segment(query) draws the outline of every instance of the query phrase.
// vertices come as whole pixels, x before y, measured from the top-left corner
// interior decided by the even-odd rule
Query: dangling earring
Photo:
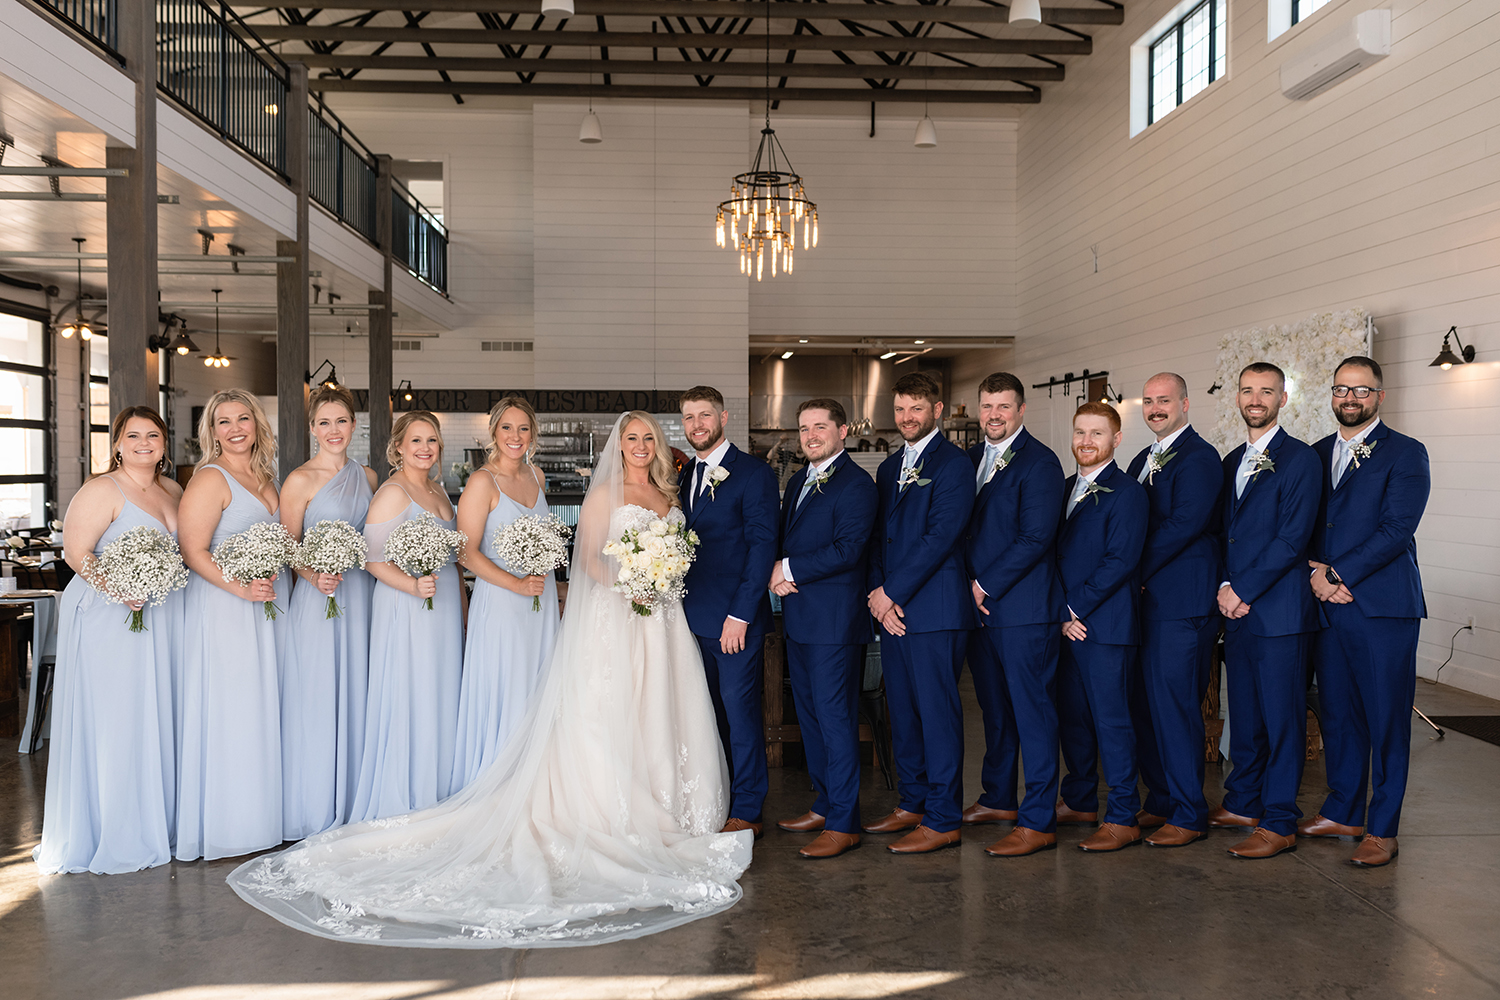
[[[118,449],[114,456],[116,465],[122,465],[123,463],[122,453]]]

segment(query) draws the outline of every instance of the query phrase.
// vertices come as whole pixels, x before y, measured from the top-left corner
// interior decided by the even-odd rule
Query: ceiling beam
[[[336,53],[298,55],[297,60],[315,68],[355,69],[365,71],[405,71],[443,69],[452,72],[538,72],[580,74],[595,73],[639,76],[700,75],[707,72],[737,76],[750,72],[764,72],[764,66],[747,62],[717,63],[636,60],[519,59],[406,56],[357,56]],[[840,79],[897,79],[985,81],[1023,80],[1054,83],[1065,79],[1063,66],[1016,66],[988,67],[826,63],[822,64],[793,63],[789,65],[777,64],[776,73],[799,78]]]
[[[251,26],[257,35],[266,41],[301,41],[499,45],[606,46],[625,48],[739,48],[765,51],[768,37],[701,33],[656,34],[648,32],[553,31],[375,27],[256,24]],[[1092,50],[1091,39],[1044,39],[806,35],[770,34],[769,46],[772,51],[796,50],[965,53],[1035,55],[1088,55]]]
[[[771,19],[830,20],[885,20],[905,22],[950,22],[1008,24],[1008,6],[898,3],[813,3],[781,0],[770,5]],[[575,0],[575,16],[630,16],[692,18],[744,17],[759,18],[767,16],[767,4],[753,0]],[[541,0],[338,0],[322,5],[322,10],[400,11],[540,14]],[[1114,25],[1123,24],[1123,7],[1042,7],[1041,14],[1043,23]],[[252,5],[258,9],[305,8],[307,0],[259,0]]]
[[[583,84],[520,84],[455,81],[449,84],[436,81],[326,78],[308,81],[310,91],[328,92],[426,94],[448,94],[456,90],[471,96],[557,97],[684,100],[759,101],[768,97],[765,87],[612,85],[591,87]],[[895,90],[883,88],[852,89],[772,87],[769,94],[772,101],[805,101],[874,103],[991,104],[1040,103],[1039,90]]]

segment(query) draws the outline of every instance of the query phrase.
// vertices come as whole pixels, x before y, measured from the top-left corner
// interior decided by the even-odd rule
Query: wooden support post
[[[391,156],[377,154],[376,229],[379,246],[383,254],[383,290],[370,290],[368,301],[384,307],[370,312],[368,341],[370,465],[383,479],[390,471],[385,459],[392,423],[391,401],[393,388],[392,327],[392,257],[394,247]]]
[[[309,132],[307,67],[297,62],[290,65],[287,105],[290,113],[285,116],[287,177],[296,199],[296,239],[276,241],[276,256],[293,257],[293,262],[277,264],[277,324],[278,472],[282,479],[307,460],[309,448],[306,375],[311,365],[308,273],[309,255]]]

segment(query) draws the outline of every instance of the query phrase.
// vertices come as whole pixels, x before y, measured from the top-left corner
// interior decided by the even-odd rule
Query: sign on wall
[[[426,410],[437,413],[486,413],[506,395],[516,395],[526,399],[538,413],[578,414],[618,414],[630,410],[641,410],[652,413],[678,411],[680,391],[623,390],[418,389],[413,388],[411,401],[404,398],[405,393],[393,393],[393,411]],[[356,406],[362,411],[368,411],[369,390],[355,389]]]

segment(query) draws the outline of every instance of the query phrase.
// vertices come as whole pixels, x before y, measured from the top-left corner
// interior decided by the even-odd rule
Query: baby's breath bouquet
[[[159,606],[170,593],[185,586],[188,580],[188,573],[175,540],[164,531],[143,525],[128,530],[107,545],[93,562],[85,576],[109,603],[139,604],[143,607],[131,611],[129,630],[135,633],[145,631],[144,608]]]
[[[692,563],[699,540],[697,534],[683,525],[674,525],[661,518],[656,518],[643,529],[627,529],[620,538],[605,543],[603,554],[618,559],[621,568],[612,589],[630,597],[633,611],[642,616],[651,616],[657,603],[665,599],[680,599],[687,592],[683,581]]]
[[[279,522],[263,521],[254,523],[248,528],[225,539],[212,551],[212,558],[219,567],[226,582],[235,582],[245,587],[255,580],[275,578],[296,556],[297,544],[290,534]],[[280,609],[271,601],[265,601],[263,606],[267,620],[275,620]]]
[[[385,544],[384,559],[415,578],[435,574],[460,553],[467,542],[467,536],[460,531],[444,528],[432,512],[425,512],[419,517],[402,523],[392,530]],[[424,600],[424,607],[429,610],[433,609],[433,599],[429,597]]]
[[[304,533],[304,539],[297,549],[294,565],[309,572],[337,575],[364,565],[367,555],[367,543],[362,533],[350,523],[342,520],[324,519]],[[327,597],[325,619],[338,618],[342,613],[332,594]]]
[[[497,529],[493,535],[492,544],[497,554],[511,570],[524,576],[542,576],[565,564],[568,559],[566,541],[572,530],[553,513],[544,517],[539,515],[524,515]],[[533,597],[533,611],[541,610],[540,597]]]

